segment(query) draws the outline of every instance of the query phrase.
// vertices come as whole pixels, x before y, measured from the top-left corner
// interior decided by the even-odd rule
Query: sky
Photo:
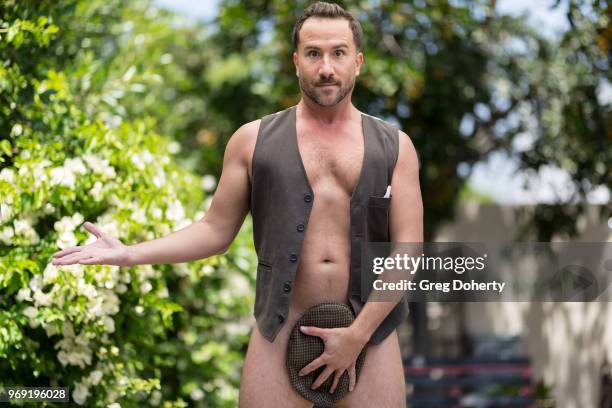
[[[563,170],[550,167],[542,169],[538,175],[516,173],[517,161],[509,158],[504,153],[493,153],[487,161],[475,165],[469,180],[469,184],[472,189],[490,196],[496,202],[502,204],[522,204],[551,203],[559,201],[565,201],[572,195],[568,174]],[[532,25],[551,38],[555,38],[569,27],[565,16],[566,8],[562,6],[552,9],[553,0],[498,0],[497,9],[500,14],[508,14],[518,16],[524,15]],[[215,17],[218,0],[199,1],[195,0],[154,0],[155,4],[194,19],[208,21]],[[603,204],[611,201],[610,190],[606,188],[600,188],[587,197],[589,202],[593,204]],[[528,189],[522,188],[526,180],[530,180],[532,187]],[[609,94],[612,88],[608,86],[604,88]]]

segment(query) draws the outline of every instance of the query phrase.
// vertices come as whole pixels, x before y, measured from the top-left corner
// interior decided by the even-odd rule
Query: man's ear
[[[296,76],[299,77],[299,72],[298,59],[297,52],[294,52],[293,55],[293,61],[296,71]]]
[[[359,77],[361,65],[363,64],[364,59],[363,54],[362,52],[358,52],[356,56],[356,66],[355,75]]]

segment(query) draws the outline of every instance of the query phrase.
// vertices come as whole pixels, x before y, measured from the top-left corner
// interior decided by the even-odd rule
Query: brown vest
[[[252,160],[251,212],[253,221],[254,244],[258,258],[254,314],[260,331],[267,340],[272,342],[287,318],[292,289],[299,258],[313,202],[316,198],[309,184],[298,149],[296,126],[296,105],[285,110],[263,117],[261,121]],[[350,204],[350,227],[351,251],[348,300],[356,316],[365,304],[361,295],[361,246],[370,241],[389,242],[388,212],[391,198],[383,198],[391,179],[398,155],[398,129],[390,124],[367,114],[362,114],[364,137],[364,152],[363,167]],[[370,341],[379,344],[407,316],[407,305],[405,296],[372,334]]]

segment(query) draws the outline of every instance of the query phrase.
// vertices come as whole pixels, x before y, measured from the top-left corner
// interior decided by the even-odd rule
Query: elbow
[[[231,245],[231,242],[221,246],[220,247],[216,252],[215,255],[222,255],[226,253],[229,249]]]
[[[211,237],[210,246],[214,255],[221,255],[226,253],[230,248],[234,238],[236,234],[233,234],[231,230],[227,226],[216,223],[209,220],[204,219],[200,221],[206,226],[206,230],[205,235]]]

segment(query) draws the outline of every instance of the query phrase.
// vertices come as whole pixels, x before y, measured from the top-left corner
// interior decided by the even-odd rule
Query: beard
[[[319,81],[312,83],[308,82],[301,76],[298,77],[301,90],[314,102],[318,105],[324,107],[329,107],[334,106],[344,99],[353,89],[355,84],[355,78],[350,78],[345,86],[341,82],[336,80],[326,81]],[[325,84],[330,84],[330,83],[340,87],[335,97],[332,101],[328,102],[325,101],[326,97],[319,86]]]

